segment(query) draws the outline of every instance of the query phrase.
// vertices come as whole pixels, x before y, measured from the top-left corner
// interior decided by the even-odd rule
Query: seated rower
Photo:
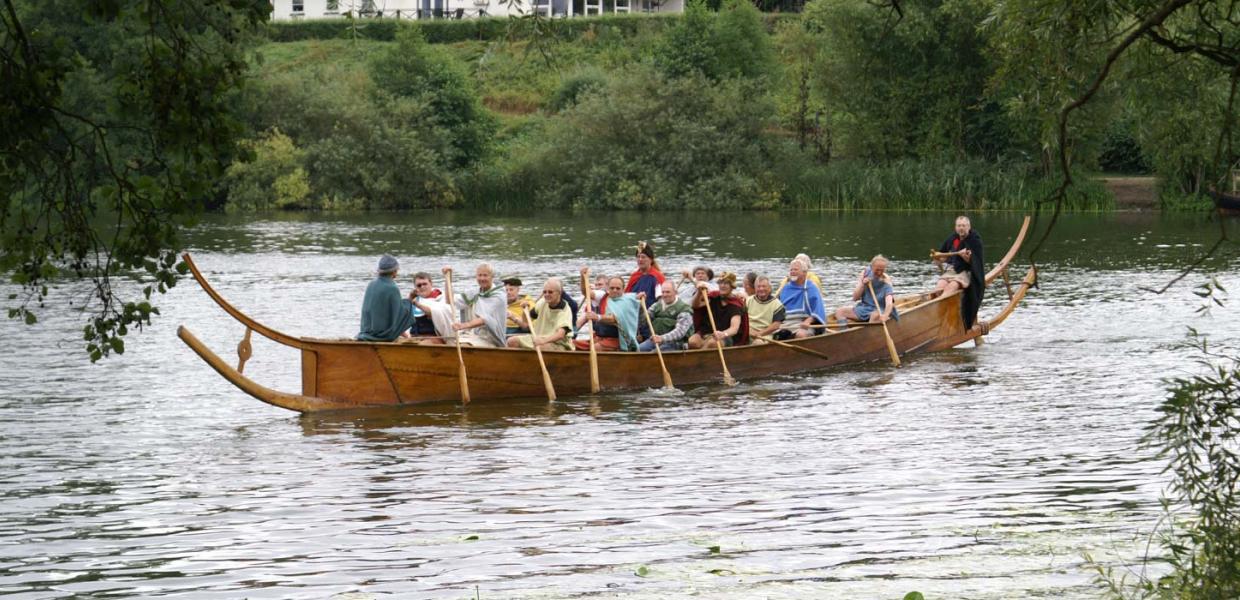
[[[737,292],[737,294],[742,300],[746,300],[756,294],[756,283],[759,276],[756,272],[748,272],[743,280],[742,289]]]
[[[694,300],[694,311],[695,333],[690,337],[688,344],[690,349],[713,348],[719,343],[725,347],[748,344],[749,340],[749,329],[747,316],[742,302],[733,295],[736,276],[731,273],[724,273],[718,280],[719,292],[710,292],[707,282],[698,282],[699,295]],[[713,328],[710,318],[713,314],[714,319]],[[706,309],[708,301],[711,310]]]
[[[798,258],[790,262],[788,279],[779,292],[778,297],[786,312],[781,329],[789,333],[780,335],[780,339],[791,337],[803,338],[822,333],[826,323],[826,316],[820,289],[808,277],[808,272],[803,261]]]
[[[531,323],[526,323],[523,313],[520,324],[528,326],[531,333],[508,337],[507,347],[532,349],[536,346],[543,350],[571,350],[570,339],[572,328],[571,308],[566,299],[561,281],[554,277],[547,280],[543,287],[542,298],[537,301],[530,313]]]
[[[888,260],[881,255],[873,257],[869,267],[862,270],[852,294],[852,298],[856,303],[852,306],[840,307],[834,314],[841,330],[846,329],[848,320],[876,323],[886,322],[890,317],[898,320],[898,313],[895,306],[895,298],[890,278],[887,274]]]
[[[668,351],[682,350],[689,335],[693,328],[692,308],[677,296],[675,285],[670,281],[665,281],[661,286],[661,296],[648,310],[654,331],[651,337],[642,341],[638,346],[638,352],[653,352],[657,343],[661,350]]]
[[[691,304],[698,295],[697,282],[703,282],[707,283],[710,292],[718,292],[718,285],[713,281],[714,277],[713,270],[705,266],[697,266],[691,272],[686,270],[682,274],[682,280],[678,288],[678,295],[686,304]]]
[[[606,290],[607,280],[606,275],[599,275],[594,281],[591,288],[582,287],[583,298],[577,303],[579,307],[575,314],[574,322],[576,326],[576,334],[574,342],[588,342],[593,335],[593,323],[580,317],[585,311],[601,312],[599,308],[602,300],[607,294]],[[589,269],[583,266],[580,271],[580,281],[584,282],[588,281]]]
[[[596,349],[607,351],[633,351],[637,344],[635,337],[637,330],[639,305],[635,295],[624,293],[624,280],[620,277],[610,277],[607,282],[607,295],[600,302],[600,311],[583,311],[578,323],[592,322]],[[579,340],[574,343],[580,349],[589,349],[589,342]]]
[[[755,293],[746,298],[745,305],[749,319],[750,339],[778,334],[775,339],[787,339],[792,337],[792,333],[781,329],[786,317],[786,310],[778,298],[773,296],[771,282],[767,276],[757,276],[754,285]]]
[[[415,324],[410,329],[410,334],[423,344],[444,344],[444,337],[454,338],[455,333],[452,329],[451,313],[452,309],[446,302],[441,291],[433,286],[430,274],[423,272],[419,272],[414,275],[414,291],[409,294]]]
[[[530,332],[528,328],[524,328],[520,325],[524,321],[523,314],[524,310],[534,307],[534,300],[528,295],[521,295],[522,280],[514,275],[503,279],[507,305],[506,334],[513,335]]]
[[[825,289],[818,275],[812,271],[812,264],[809,256],[803,252],[795,256],[793,260],[799,260],[803,264],[806,277],[815,284],[821,293]],[[791,278],[785,277],[775,288],[774,295],[778,296],[782,293],[783,287]]]
[[[355,339],[365,341],[393,341],[399,338],[409,338],[408,330],[414,324],[409,301],[402,298],[395,281],[399,268],[397,258],[386,254],[379,259],[376,278],[369,283],[364,294],[360,323],[360,330]]]
[[[505,293],[493,284],[494,278],[494,270],[489,264],[483,263],[476,268],[476,279],[478,286],[478,292],[472,296],[466,293],[457,293],[454,305],[461,313],[461,322],[452,324],[453,330],[458,332],[461,344],[485,347],[504,347],[506,342],[506,324],[507,314]],[[444,267],[445,274],[451,273],[451,267]]]

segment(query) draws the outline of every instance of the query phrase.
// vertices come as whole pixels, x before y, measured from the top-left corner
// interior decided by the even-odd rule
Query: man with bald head
[[[530,311],[531,323],[526,321],[523,313],[518,322],[524,328],[528,328],[531,333],[508,337],[507,347],[532,349],[536,346],[543,350],[571,350],[570,337],[572,330],[571,307],[566,300],[561,280],[557,278],[550,278],[544,284],[541,297]]]

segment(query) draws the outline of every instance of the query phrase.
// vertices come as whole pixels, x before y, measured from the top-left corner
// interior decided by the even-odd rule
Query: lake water
[[[1202,317],[1194,276],[1161,296],[1139,291],[1141,285],[1162,285],[1218,233],[1205,218],[1117,214],[1066,217],[1039,256],[1043,285],[981,346],[907,358],[899,370],[883,364],[666,392],[642,391],[580,397],[304,417],[260,403],[227,384],[174,336],[182,323],[229,361],[244,331],[188,279],[159,301],[164,315],[127,341],[127,354],[90,365],[80,347],[81,318],[66,307],[84,296],[81,286],[60,286],[37,326],[0,322],[0,593],[17,597],[374,598],[897,598],[914,589],[931,598],[1097,598],[1085,553],[1110,566],[1139,563],[1160,513],[1161,463],[1139,441],[1163,394],[1160,378],[1189,372],[1192,357],[1179,347],[1189,324],[1231,343],[1240,333],[1230,307]],[[930,286],[934,271],[924,255],[950,232],[952,214],[609,214],[496,216],[444,212],[362,216],[290,215],[210,218],[186,235],[191,252],[219,291],[242,310],[285,333],[322,337],[354,335],[361,295],[381,252],[397,254],[405,274],[450,264],[467,275],[481,259],[526,280],[528,292],[550,275],[572,276],[586,261],[598,272],[629,272],[635,240],[653,240],[666,272],[704,263],[721,270],[782,275],[791,255],[806,250],[826,283],[829,307],[841,304],[864,261],[879,251],[892,257],[898,292]],[[278,390],[299,391],[297,354],[257,337],[246,374]],[[1000,257],[1020,224],[1017,214],[975,216],[991,263]],[[1240,262],[1225,258],[1209,263],[1229,288],[1240,282]],[[1006,296],[995,286],[982,313],[996,311]]]

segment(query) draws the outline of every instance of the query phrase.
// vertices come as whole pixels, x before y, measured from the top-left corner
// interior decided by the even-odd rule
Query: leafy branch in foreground
[[[159,310],[150,304],[151,294],[173,287],[186,268],[178,263],[179,230],[197,215],[216,178],[235,152],[234,141],[241,130],[228,105],[247,68],[241,43],[271,12],[267,0],[137,0],[42,2],[31,0],[3,0],[0,9],[0,133],[0,272],[7,272],[24,293],[9,296],[8,316],[33,324],[49,293],[49,283],[63,275],[91,282],[90,297],[80,304],[89,319],[83,333],[91,360],[124,351],[123,337],[131,327],[142,328]],[[142,296],[116,285],[118,278],[138,278]]]

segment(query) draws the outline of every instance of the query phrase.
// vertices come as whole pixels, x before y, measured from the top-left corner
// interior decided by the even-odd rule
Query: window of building
[[[292,0],[292,13],[297,14],[304,13],[304,0]]]

